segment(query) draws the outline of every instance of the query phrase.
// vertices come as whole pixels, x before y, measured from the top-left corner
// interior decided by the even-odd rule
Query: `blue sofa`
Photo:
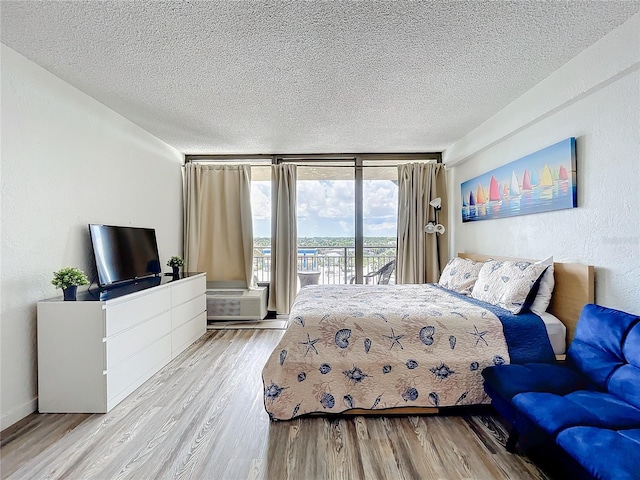
[[[495,366],[484,369],[485,390],[492,400],[492,404],[513,426],[507,443],[507,449],[514,451],[517,442],[526,450],[553,443],[571,469],[568,473],[572,478],[625,479],[640,479],[640,317],[623,312],[595,305],[585,305],[577,325],[575,337],[568,350],[566,362],[559,364],[532,364]]]

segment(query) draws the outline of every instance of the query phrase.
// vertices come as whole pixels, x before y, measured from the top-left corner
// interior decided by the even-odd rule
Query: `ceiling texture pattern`
[[[235,154],[441,151],[510,103],[590,45],[640,11],[639,1],[432,1],[426,2],[354,1],[89,1],[2,1],[0,7],[2,42],[186,154]]]

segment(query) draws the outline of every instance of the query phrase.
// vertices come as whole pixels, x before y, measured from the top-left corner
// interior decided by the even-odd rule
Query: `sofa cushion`
[[[640,409],[640,368],[627,364],[617,369],[612,375],[608,384],[608,391],[612,394]]]
[[[622,366],[613,372],[607,385],[609,392],[630,403],[640,409],[640,323],[637,323],[630,331],[626,338],[622,349],[624,357],[628,364]]]
[[[548,434],[554,436],[560,431],[573,426],[590,426],[615,429],[628,428],[640,428],[640,410],[615,396],[608,393],[591,391],[578,391],[562,396],[546,393],[535,392],[518,394],[513,399],[513,403],[518,413]]]
[[[617,431],[592,427],[581,427],[567,428],[558,434],[556,442],[594,478],[606,480],[628,480],[637,479],[640,467],[640,429],[625,430]]]
[[[516,420],[516,411],[510,400],[516,395],[525,392],[548,392],[562,395],[575,391],[589,388],[591,384],[587,379],[571,369],[559,365],[540,363],[531,363],[527,364],[516,364],[493,366],[484,369],[482,373],[484,380],[484,389],[491,399],[493,407],[513,425]]]
[[[596,305],[590,304],[584,307],[576,328],[576,333],[567,353],[568,366],[576,369],[595,383],[602,389],[606,389],[609,378],[616,369],[626,363],[622,350],[623,344],[632,326],[638,322],[638,316]]]
[[[623,353],[625,360],[636,367],[640,368],[640,320],[633,326],[624,340]]]
[[[483,370],[482,375],[485,381],[485,386],[497,395],[507,400],[511,400],[516,394],[527,392],[546,392],[562,395],[579,390],[590,389],[594,387],[589,380],[575,371],[561,365],[538,363],[529,363],[527,364],[513,364],[488,367]]]

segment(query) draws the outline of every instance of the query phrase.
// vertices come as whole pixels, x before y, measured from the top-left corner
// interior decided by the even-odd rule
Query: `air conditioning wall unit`
[[[232,287],[228,288],[220,287],[216,288],[207,288],[206,292],[207,306],[207,320],[218,321],[257,320],[261,320],[265,318],[267,314],[267,287],[258,287],[250,289]]]

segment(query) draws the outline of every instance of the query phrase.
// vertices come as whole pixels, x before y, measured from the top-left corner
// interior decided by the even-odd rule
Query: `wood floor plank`
[[[233,428],[234,422],[228,416],[229,412],[236,416],[236,421],[241,421],[244,413],[239,409],[232,409],[234,393],[238,388],[239,375],[226,375],[220,373],[237,370],[240,360],[246,356],[246,350],[250,348],[251,342],[235,342],[237,333],[225,333],[222,338],[226,343],[226,348],[220,352],[220,362],[214,362],[201,374],[202,378],[194,390],[189,393],[190,402],[182,406],[190,411],[185,417],[189,420],[185,427],[176,432],[172,442],[165,443],[160,453],[163,459],[162,463],[148,466],[147,471],[152,475],[158,475],[165,470],[171,470],[170,478],[190,478],[201,463],[207,460],[202,454],[203,449],[210,449],[215,447],[218,440],[228,435],[224,429]],[[185,416],[183,411],[174,411],[175,416]],[[219,394],[230,391],[229,395]],[[233,439],[233,435],[228,436]]]
[[[211,330],[107,414],[34,414],[1,433],[0,478],[18,480],[42,478],[61,479],[190,479],[194,480],[362,479],[547,479],[546,475],[525,457],[508,453],[504,448],[507,434],[505,426],[490,409],[477,414],[379,417],[307,417],[285,422],[271,422],[264,409],[261,369],[284,332],[277,330]]]
[[[412,444],[412,451],[418,450],[421,454],[417,455],[421,461],[420,463],[421,469],[424,473],[423,478],[428,479],[441,479],[446,478],[447,474],[444,463],[435,445],[435,441],[428,430],[427,425],[423,417],[408,417],[406,422],[409,428],[411,428],[415,436],[415,440]]]
[[[329,443],[327,455],[330,477],[335,479],[356,478],[364,478],[364,471],[356,432],[354,422],[350,422],[341,421],[337,418],[332,418],[327,423],[329,430]]]
[[[384,422],[393,451],[401,472],[403,472],[405,477],[410,479],[417,478],[424,478],[429,473],[430,469],[428,465],[422,461],[423,455],[415,455],[412,447],[418,440],[408,419],[404,418],[393,417]]]
[[[75,414],[71,415],[59,414],[44,414],[42,415],[31,415],[16,424],[3,432],[2,443],[0,450],[0,470],[15,471],[32,458],[33,452],[38,452],[44,449],[49,445],[61,439],[89,418],[91,414]]]
[[[127,478],[127,471],[136,471],[132,463],[145,463],[148,458],[144,453],[147,444],[163,445],[163,440],[169,437],[166,433],[171,432],[171,442],[173,446],[174,436],[179,436],[189,425],[189,421],[197,411],[193,408],[194,396],[193,391],[201,391],[206,371],[205,355],[203,360],[192,365],[193,375],[180,376],[183,381],[173,383],[170,388],[183,402],[166,402],[166,391],[155,387],[166,384],[167,375],[171,375],[173,369],[178,372],[184,369],[182,363],[179,359],[163,369],[155,378],[156,382],[149,381],[139,391],[132,405],[130,414],[137,418],[134,424],[119,423],[118,438],[102,451],[94,451],[84,457],[68,474],[92,477],[97,472],[108,478]],[[150,393],[157,398],[155,402],[147,401]],[[173,420],[174,416],[183,420],[166,422],[167,417]],[[139,434],[142,428],[146,434]]]

